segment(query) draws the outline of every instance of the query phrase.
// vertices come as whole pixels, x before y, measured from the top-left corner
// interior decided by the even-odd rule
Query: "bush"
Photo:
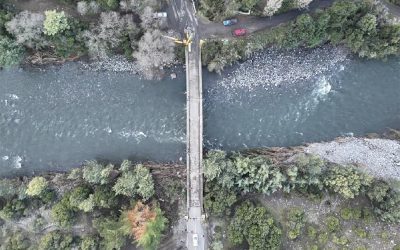
[[[88,235],[88,236],[83,237],[81,241],[79,249],[82,250],[93,250],[98,249],[98,241],[97,237],[92,235]]]
[[[287,213],[287,221],[286,223],[289,231],[288,232],[288,238],[292,240],[293,240],[299,237],[303,228],[305,225],[306,220],[305,219],[305,214],[303,210],[298,208],[292,208],[294,209],[290,209]]]
[[[0,67],[6,68],[19,64],[22,58],[24,53],[24,49],[18,44],[13,40],[7,37],[3,36],[0,35]]]
[[[122,174],[118,179],[116,183],[113,188],[116,194],[121,194],[132,198],[136,196],[136,195],[140,195],[143,199],[143,200],[147,200],[151,198],[154,194],[154,183],[150,172],[147,168],[142,165],[137,165],[134,170],[122,173]]]
[[[68,234],[65,234],[60,231],[53,231],[48,233],[41,238],[38,246],[38,250],[64,250],[71,249],[73,240],[72,236]]]
[[[44,34],[51,36],[53,36],[62,32],[69,29],[70,28],[67,17],[66,16],[64,12],[65,11],[58,12],[55,10],[48,10],[50,11],[45,11],[45,19],[43,24],[44,26]]]
[[[329,168],[327,172],[325,173],[323,182],[326,187],[331,190],[342,195],[345,198],[353,198],[363,192],[371,185],[372,181],[372,177],[366,174],[360,172],[352,167],[333,166]]]
[[[9,219],[17,219],[23,216],[27,207],[26,201],[24,200],[19,200],[15,198],[10,200],[9,200],[0,212],[0,218],[11,220]]]
[[[14,179],[0,179],[0,197],[1,197],[8,200],[8,199],[12,199],[13,197],[18,196],[19,200],[25,198],[26,194],[26,188],[25,184]]]
[[[30,245],[30,241],[29,240],[22,232],[18,231],[16,232],[12,232],[12,234],[6,238],[2,245],[1,249],[8,250],[22,250],[29,249]]]
[[[239,245],[246,241],[251,249],[255,250],[260,249],[260,250],[269,249],[279,249],[281,242],[281,230],[276,225],[273,218],[267,212],[266,208],[260,206],[256,206],[249,202],[245,202],[237,208],[228,228],[228,240],[234,245]]]
[[[26,192],[27,195],[32,196],[39,196],[47,189],[48,185],[48,184],[47,180],[43,177],[34,177],[29,183]]]
[[[206,210],[210,215],[222,217],[228,215],[229,217],[231,210],[231,206],[237,201],[237,197],[236,193],[228,189],[222,187],[214,183],[207,182],[205,185],[205,189],[204,206]]]
[[[87,161],[83,167],[83,179],[87,181],[88,183],[93,184],[105,184],[109,183],[110,179],[110,175],[114,167],[114,166],[110,164],[106,166],[104,166],[96,161]]]
[[[52,207],[51,213],[52,217],[61,227],[66,228],[71,227],[75,220],[75,211],[73,207],[71,207],[69,198],[70,194],[65,194],[63,198],[56,204]]]
[[[334,216],[328,216],[326,219],[326,223],[328,231],[331,232],[335,232],[340,230],[340,222],[338,218]]]
[[[121,249],[126,243],[126,236],[129,235],[129,230],[126,229],[122,220],[120,219],[115,219],[111,217],[105,218],[100,218],[93,221],[93,227],[97,230],[99,234],[102,239],[100,243],[102,249],[108,250]]]

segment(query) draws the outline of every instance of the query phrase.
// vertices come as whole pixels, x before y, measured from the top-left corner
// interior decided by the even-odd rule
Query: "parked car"
[[[230,26],[235,24],[239,21],[235,18],[232,19],[224,20],[223,23],[224,26]]]
[[[167,13],[165,12],[156,12],[158,13],[153,13],[153,18],[156,18],[154,19],[159,18],[166,18],[167,17]]]
[[[246,35],[247,34],[247,30],[243,28],[238,28],[240,29],[235,29],[232,33],[233,35],[237,37]]]
[[[193,246],[196,247],[198,246],[198,236],[199,235],[195,234],[193,236]]]

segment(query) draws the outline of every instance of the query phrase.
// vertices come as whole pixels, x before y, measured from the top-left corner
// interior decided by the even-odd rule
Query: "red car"
[[[246,29],[242,28],[238,29],[236,29],[231,33],[235,36],[237,36],[237,37],[246,35],[247,31]]]

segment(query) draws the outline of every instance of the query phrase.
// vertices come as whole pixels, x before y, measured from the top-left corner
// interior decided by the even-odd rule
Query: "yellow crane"
[[[175,43],[179,44],[183,44],[183,45],[188,47],[189,52],[191,52],[192,35],[188,32],[186,32],[185,35],[186,37],[183,39],[179,39],[174,37],[166,36],[164,34],[164,37],[174,41]]]

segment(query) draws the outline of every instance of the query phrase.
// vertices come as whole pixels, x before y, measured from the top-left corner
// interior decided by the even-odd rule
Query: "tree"
[[[157,249],[160,243],[162,233],[166,228],[168,220],[164,217],[162,212],[160,208],[156,207],[151,207],[140,202],[137,202],[132,210],[126,211],[126,221],[129,225],[131,229],[131,233],[140,246],[147,250],[153,250]]]
[[[64,196],[61,200],[52,207],[51,211],[51,215],[54,221],[58,223],[61,227],[66,228],[70,227],[74,222],[75,220],[75,212],[74,208],[70,205],[70,193],[68,193],[64,195]]]
[[[13,232],[8,238],[7,236],[4,242],[2,242],[2,246],[1,249],[8,250],[22,250],[29,249],[30,243],[29,239],[20,231],[15,231],[17,232]]]
[[[83,237],[80,244],[80,250],[93,250],[98,249],[98,237],[97,237],[93,235],[89,235],[84,237]]]
[[[7,37],[3,36],[0,35],[0,67],[8,68],[9,67],[19,64],[23,56],[24,52],[24,50],[18,43],[11,39]]]
[[[275,249],[279,249],[281,242],[281,237],[282,233],[275,223],[274,219],[270,216],[265,208],[261,206],[256,206],[249,202],[245,202],[237,208],[233,217],[228,227],[228,240],[234,245],[240,245],[245,241],[249,244],[249,249],[254,250]]]
[[[114,167],[111,163],[106,166],[102,165],[103,164],[96,162],[98,161],[88,161],[84,164],[83,169],[83,179],[87,181],[88,183],[93,184],[105,184],[109,183],[110,179],[110,175]]]
[[[44,30],[45,35],[53,36],[66,30],[70,28],[67,17],[66,16],[64,12],[65,11],[58,12],[55,10],[48,10],[50,11],[45,11]]]
[[[38,247],[38,250],[64,250],[71,249],[72,247],[73,239],[71,235],[62,233],[61,231],[51,231],[43,236],[40,240]]]
[[[172,63],[175,59],[174,43],[170,40],[163,37],[163,33],[159,30],[148,30],[141,38],[138,44],[138,51],[133,53],[133,57],[136,58],[139,67],[146,78],[151,79],[158,75],[162,70],[162,67],[166,66]]]
[[[382,181],[375,181],[370,187],[367,193],[368,198],[370,199],[372,203],[374,208],[374,212],[379,216],[381,220],[389,222],[400,222],[400,213],[399,209],[400,205],[400,193],[391,187],[386,183]]]
[[[29,183],[26,191],[27,195],[32,196],[39,196],[47,189],[48,185],[48,184],[47,180],[43,177],[34,177]]]
[[[372,177],[366,174],[360,172],[351,166],[344,167],[340,166],[331,166],[327,171],[324,176],[324,180],[323,180],[325,187],[326,187],[336,193],[338,193],[347,199],[349,198],[353,198],[363,192],[371,185],[372,181]]]
[[[264,8],[263,13],[266,16],[271,16],[277,12],[282,6],[283,0],[267,0],[266,4]]]
[[[126,238],[130,233],[128,229],[124,226],[123,218],[117,219],[110,217],[100,218],[93,221],[93,227],[97,230],[99,234],[102,239],[100,245],[101,245],[101,249],[110,250],[120,249],[124,246],[126,242]]]
[[[136,196],[136,195],[140,195],[144,200],[148,200],[150,198],[154,195],[154,183],[151,175],[149,170],[145,167],[139,163],[134,169],[130,171],[124,172],[122,174],[118,179],[113,188],[116,194],[121,194],[132,198]]]
[[[15,16],[12,20],[6,23],[7,31],[15,37],[18,44],[21,44],[31,48],[39,49],[47,45],[47,43],[43,36],[44,27],[43,25],[45,18],[43,14],[39,13],[35,13],[28,11],[22,11]]]
[[[210,182],[206,182],[205,186],[205,190],[206,194],[204,198],[204,206],[207,211],[210,215],[223,217],[222,216],[226,215],[230,215],[231,206],[237,201],[237,197],[236,193],[231,190],[222,187],[217,184]]]

